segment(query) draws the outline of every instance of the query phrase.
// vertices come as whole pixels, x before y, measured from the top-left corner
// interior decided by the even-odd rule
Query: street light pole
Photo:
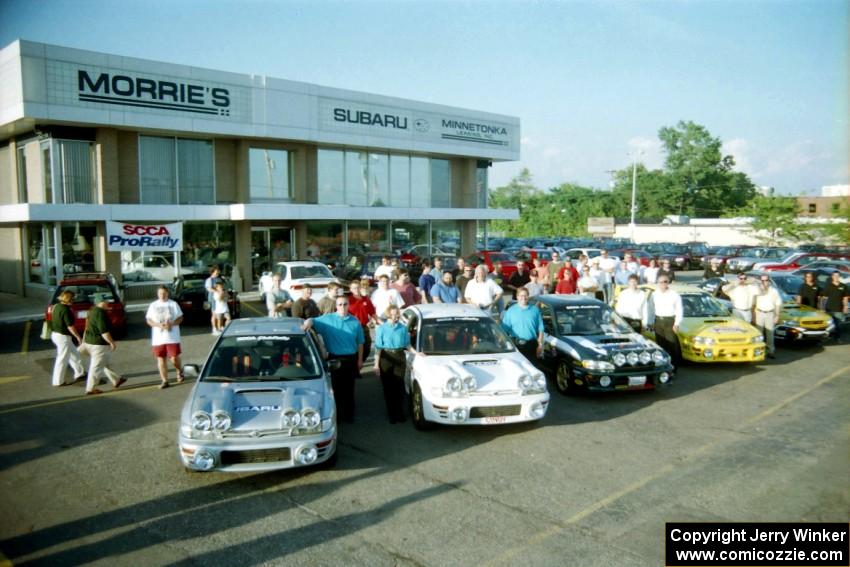
[[[629,154],[633,159],[633,173],[631,203],[630,230],[630,237],[633,243],[634,242],[635,228],[636,202],[636,171],[637,155],[643,155],[643,150],[637,151],[639,152]]]

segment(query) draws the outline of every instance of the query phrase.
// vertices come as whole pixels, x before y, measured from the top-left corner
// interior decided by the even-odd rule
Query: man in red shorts
[[[177,382],[181,383],[184,379],[180,359],[181,350],[180,325],[183,319],[183,314],[178,304],[169,298],[169,291],[167,287],[161,285],[157,290],[158,299],[149,306],[146,315],[147,324],[152,328],[152,350],[157,362],[161,380],[160,389],[168,388],[168,369],[166,358],[172,362],[177,374]]]

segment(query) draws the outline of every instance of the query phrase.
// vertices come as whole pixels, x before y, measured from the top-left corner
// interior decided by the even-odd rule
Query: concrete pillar
[[[96,203],[103,204],[110,204],[119,203],[119,168],[118,135],[117,130],[110,128],[98,128],[96,132],[95,157],[97,186]]]
[[[253,279],[253,274],[251,258],[251,221],[240,221],[234,223],[235,236],[236,260],[235,268],[239,270],[242,281],[242,288],[235,291],[243,291],[253,289],[256,283]]]
[[[295,253],[297,259],[302,260],[308,259],[306,250],[308,245],[307,238],[308,238],[307,231],[307,221],[297,221],[294,223]]]
[[[476,251],[476,246],[477,226],[475,220],[464,220],[460,222],[461,244],[461,256],[468,256]]]

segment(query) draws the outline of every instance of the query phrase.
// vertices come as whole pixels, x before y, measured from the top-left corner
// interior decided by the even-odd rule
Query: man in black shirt
[[[804,276],[804,282],[799,289],[797,297],[797,304],[804,305],[814,308],[818,308],[818,297],[820,292],[815,279],[815,274],[811,272],[806,272]]]
[[[509,277],[507,287],[514,295],[516,298],[516,291],[530,282],[530,273],[525,269],[525,265],[523,261],[518,261],[516,265],[518,269]]]
[[[725,273],[725,269],[721,264],[719,258],[712,258],[709,264],[704,271],[703,275],[703,279],[722,278]]]
[[[840,272],[836,271],[832,273],[831,280],[821,291],[820,296],[826,298],[826,304],[825,309],[833,318],[835,325],[833,337],[840,342],[841,337],[841,325],[844,321],[848,308],[848,302],[850,299],[850,287],[846,284],[842,283],[840,279]]]
[[[675,273],[672,268],[669,260],[665,259],[666,260],[662,260],[662,266],[659,270],[657,274],[657,278],[660,278],[664,276],[668,278],[669,283],[673,283],[675,280]]]
[[[455,284],[458,289],[460,297],[463,303],[463,299],[466,287],[469,282],[474,279],[474,272],[472,266],[465,265],[462,272],[455,278]]]

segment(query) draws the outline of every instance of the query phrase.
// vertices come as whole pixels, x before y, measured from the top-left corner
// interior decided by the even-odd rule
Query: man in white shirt
[[[726,284],[722,288],[723,293],[729,297],[733,308],[733,315],[749,323],[752,323],[752,314],[756,296],[759,292],[747,280],[747,276],[742,272],[738,272],[737,281]]]
[[[378,287],[372,294],[370,299],[375,308],[376,316],[382,321],[387,321],[387,310],[390,305],[395,305],[401,309],[404,305],[404,300],[397,290],[389,287],[389,275],[383,274],[378,277]]]
[[[767,357],[772,359],[775,358],[774,330],[780,319],[781,308],[783,303],[781,296],[771,282],[769,276],[764,274],[760,276],[760,285],[758,289],[758,294],[755,298],[755,316],[754,325],[763,333],[767,347]]]
[[[146,313],[146,321],[152,330],[152,350],[156,359],[161,380],[160,389],[169,387],[166,357],[170,360],[177,374],[177,382],[180,383],[184,380],[180,358],[181,346],[180,325],[183,319],[183,313],[178,304],[169,298],[169,289],[165,286],[160,286],[157,290],[157,300],[150,304]]]
[[[656,258],[652,258],[649,262],[649,265],[643,269],[642,274],[643,279],[644,283],[653,284],[657,283],[657,276],[659,269]]]
[[[265,304],[266,298],[266,294],[272,290],[273,281],[272,272],[266,270],[259,279],[258,284],[259,290],[261,294],[261,299]]]
[[[628,286],[621,291],[618,297],[615,309],[637,333],[641,333],[644,325],[646,325],[648,316],[647,303],[647,297],[645,292],[638,288],[638,277],[635,273],[628,276]]]
[[[605,301],[609,303],[613,300],[613,285],[615,272],[621,262],[615,258],[613,258],[608,255],[608,251],[603,249],[598,259],[599,261],[599,268],[604,274],[604,280],[601,281],[605,294]]]
[[[392,276],[393,270],[389,256],[384,256],[381,260],[381,264],[375,271],[374,275],[374,279],[377,280],[383,275],[385,275],[389,278]]]
[[[683,318],[683,306],[680,294],[673,290],[669,289],[669,279],[666,275],[658,276],[657,289],[651,294],[651,314],[656,341],[671,357],[677,364],[681,358],[680,345],[676,334]]]
[[[529,274],[530,280],[525,286],[529,293],[529,298],[546,293],[546,288],[541,282],[540,274],[538,269],[532,269]]]
[[[281,275],[277,273],[272,276],[272,283],[270,291],[266,295],[266,304],[268,312],[268,317],[273,318],[280,318],[286,316],[289,309],[291,309],[293,303],[292,298],[288,291],[281,288]]]
[[[582,295],[595,298],[599,285],[598,279],[592,276],[590,267],[585,265],[582,268],[581,276],[576,283],[578,291]]]
[[[602,301],[608,302],[609,274],[600,267],[600,258],[595,258],[591,261],[589,275],[597,280],[598,288],[602,295]],[[594,295],[598,298],[599,294]]]
[[[211,324],[212,332],[214,335],[216,330],[215,317],[212,307],[214,303],[214,298],[213,296],[216,284],[219,282],[220,276],[220,268],[215,264],[210,270],[210,276],[205,281],[204,285],[207,292],[207,302],[210,306],[211,316]]]
[[[480,265],[475,268],[475,278],[467,283],[464,293],[464,298],[466,302],[479,307],[484,310],[488,310],[498,305],[503,293],[502,288],[493,280],[487,277],[488,273],[485,265]]]

